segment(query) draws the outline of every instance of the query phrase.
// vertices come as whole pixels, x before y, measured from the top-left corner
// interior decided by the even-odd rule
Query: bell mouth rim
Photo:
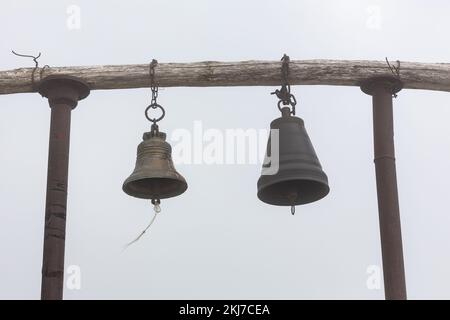
[[[166,199],[178,196],[182,194],[188,189],[188,185],[186,181],[182,178],[184,180],[174,180],[170,178],[164,177],[150,177],[137,180],[125,180],[122,186],[122,190],[128,195],[136,198],[143,199]],[[152,179],[150,178],[162,179],[171,181],[177,185],[177,188],[173,189],[176,191],[168,192],[164,194],[156,196],[152,194],[153,195],[143,192],[138,192],[130,188],[130,184],[135,183],[138,181],[146,179]]]
[[[325,181],[316,177],[304,177],[301,179],[296,179],[294,178],[285,180],[283,177],[276,179],[269,184],[262,184],[258,179],[258,187],[257,196],[259,200],[265,203],[270,205],[281,206],[292,206],[303,205],[315,202],[320,200],[326,197],[330,193],[330,188],[328,184],[328,180],[325,174]],[[305,200],[305,198],[291,202],[280,200],[280,198],[275,198],[272,200],[268,199],[264,193],[269,193],[267,189],[274,186],[275,184],[284,183],[294,182],[295,181],[303,181],[311,183],[316,184],[317,192],[317,196],[309,199]]]

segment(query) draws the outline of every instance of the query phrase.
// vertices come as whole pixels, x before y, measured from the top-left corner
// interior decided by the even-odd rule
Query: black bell
[[[282,116],[272,121],[271,126],[271,135],[269,138],[265,162],[263,166],[262,174],[258,181],[257,185],[258,191],[257,195],[260,200],[271,205],[290,206],[294,209],[294,206],[308,203],[316,201],[326,196],[329,192],[328,180],[326,175],[323,171],[307,133],[302,119],[291,115],[291,111],[287,106],[282,109]],[[275,141],[274,137],[278,137]],[[271,154],[272,150],[275,154]]]

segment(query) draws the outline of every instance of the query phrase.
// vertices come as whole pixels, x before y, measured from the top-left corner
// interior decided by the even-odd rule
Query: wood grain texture
[[[160,87],[254,86],[279,86],[281,81],[281,61],[257,61],[223,62],[206,61],[191,63],[159,63],[155,70],[155,79]],[[49,75],[61,74],[75,76],[80,78],[87,82],[92,90],[107,89],[121,89],[149,87],[149,64],[128,65],[81,66],[69,67],[54,67],[36,70],[34,88],[31,81],[33,68],[23,68],[5,71],[0,71],[0,94],[6,94],[34,92],[39,85],[41,70],[43,78]],[[385,61],[303,60],[291,60],[290,65],[290,73],[289,80],[292,85],[323,85],[346,86],[359,86],[362,81],[373,76],[390,76],[391,72]],[[418,89],[444,91],[450,91],[450,63],[431,63],[401,62],[400,75],[406,89]]]

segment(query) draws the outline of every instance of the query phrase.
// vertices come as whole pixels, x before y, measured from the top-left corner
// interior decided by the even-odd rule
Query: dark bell
[[[187,190],[187,184],[184,178],[175,170],[171,155],[171,148],[170,144],[166,142],[166,134],[158,131],[157,126],[155,131],[153,127],[151,132],[144,133],[143,140],[138,147],[136,165],[134,171],[125,181],[123,185],[123,191],[129,195],[134,197],[146,199],[163,199],[178,196]]]
[[[286,107],[282,109],[282,117],[275,119],[271,124],[270,129],[279,129],[279,156],[278,171],[273,174],[264,174],[266,168],[276,168],[276,158],[271,156],[271,138],[269,138],[266,157],[270,157],[270,163],[266,161],[263,167],[263,173],[257,183],[258,191],[257,195],[260,200],[271,205],[288,206],[294,206],[314,202],[326,196],[329,192],[328,180],[326,175],[323,171],[307,133],[302,119],[291,115],[290,109]]]

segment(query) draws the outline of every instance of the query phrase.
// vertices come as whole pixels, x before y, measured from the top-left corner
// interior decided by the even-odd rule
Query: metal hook
[[[30,58],[34,61],[35,65],[35,68],[33,69],[31,78],[32,86],[33,89],[36,89],[35,84],[35,73],[38,68],[39,68],[39,64],[38,60],[41,55],[41,52],[39,52],[37,56],[27,55],[18,53],[13,50],[11,50],[14,55],[21,57]],[[40,71],[40,76],[39,74],[40,80],[42,80],[42,75],[45,69],[50,67],[49,65],[45,65]]]
[[[395,66],[391,65],[387,57],[385,59],[388,66],[390,70],[394,77],[395,77],[400,80],[400,66],[401,68],[400,60],[396,60],[397,66]],[[397,93],[393,93],[393,97],[396,98],[397,98]]]
[[[38,68],[38,63],[37,59],[41,56],[41,52],[39,52],[37,56],[27,55],[17,53],[13,50],[11,50],[14,55],[22,57],[31,58],[32,58],[35,64],[35,68]]]
[[[396,60],[397,66],[392,66],[389,61],[387,57],[385,59],[388,66],[392,73],[395,77],[400,78],[400,61],[398,60]]]
[[[44,65],[41,69],[39,75],[39,79],[42,80],[43,75],[43,71],[44,72],[46,68],[50,68],[50,66],[48,65]]]

